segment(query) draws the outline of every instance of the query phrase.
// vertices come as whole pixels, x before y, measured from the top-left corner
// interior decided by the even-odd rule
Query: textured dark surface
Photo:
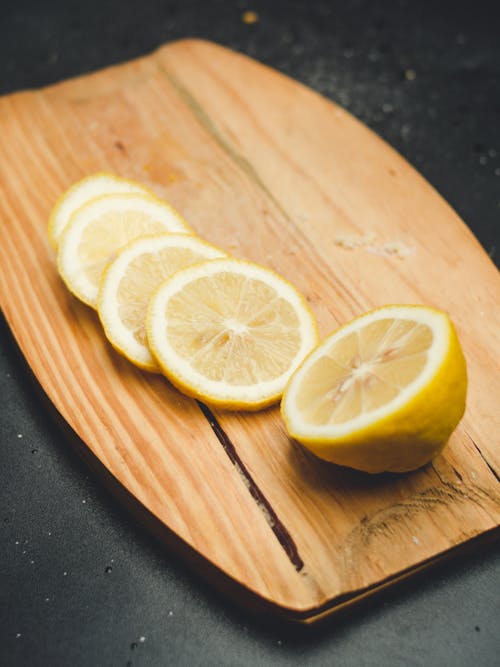
[[[355,665],[497,665],[500,652],[500,558],[494,545],[435,569],[340,617],[315,628],[298,628],[252,616],[227,601],[158,545],[110,496],[74,452],[59,426],[52,420],[5,324],[1,324],[0,366],[1,417],[0,500],[0,665],[15,665]],[[309,2],[167,2],[163,1],[11,2],[3,2],[0,23],[0,93],[46,84],[146,53],[162,43],[186,36],[203,37],[242,51],[298,79],[343,105],[400,151],[458,211],[497,263],[500,219],[500,24],[496,2]],[[250,26],[242,21],[243,11],[254,10],[260,19]]]

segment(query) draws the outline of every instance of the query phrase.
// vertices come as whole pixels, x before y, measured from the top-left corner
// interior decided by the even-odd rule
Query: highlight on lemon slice
[[[291,379],[283,395],[281,410],[289,434],[322,459],[372,473],[385,471],[404,472],[421,467],[442,449],[464,413],[467,383],[465,360],[453,325],[445,313],[423,306],[396,306],[383,307],[365,314],[344,326],[332,334],[307,357]]]
[[[192,266],[177,273],[163,283],[150,301],[147,317],[147,331],[149,346],[165,375],[182,391],[201,400],[229,409],[255,410],[277,402],[292,372],[317,342],[317,331],[314,318],[303,298],[293,286],[274,272],[252,263],[233,259],[219,259]]]
[[[141,236],[158,233],[175,232],[188,234],[192,232],[180,215],[166,203],[150,195],[138,193],[126,193],[122,194],[105,195],[92,200],[76,211],[72,216],[60,239],[58,254],[58,270],[63,280],[74,295],[92,307],[96,307],[100,278],[105,267],[125,244]]]
[[[104,271],[101,281],[97,305],[99,316],[107,338],[115,348],[133,363],[146,370],[159,372],[160,370],[147,345],[146,328],[146,312],[149,301],[153,293],[165,280],[176,272],[195,263],[225,257],[225,253],[217,248],[195,237],[184,234],[159,234],[142,237],[126,245]]]
[[[100,172],[86,177],[74,184],[60,196],[53,209],[49,219],[48,230],[49,239],[54,248],[57,249],[59,239],[71,216],[75,211],[93,198],[108,194],[138,192],[151,194],[146,188],[132,181],[104,172]]]

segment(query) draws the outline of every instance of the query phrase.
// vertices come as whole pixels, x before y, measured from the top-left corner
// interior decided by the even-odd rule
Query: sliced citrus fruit
[[[373,473],[384,471],[403,472],[420,467],[440,451],[463,415],[465,407],[467,380],[465,360],[453,324],[444,312],[421,306],[386,306],[363,315],[333,333],[307,357],[291,379],[284,393],[281,409],[289,434],[321,458],[342,465]]]
[[[303,298],[293,286],[274,272],[252,263],[233,259],[220,259],[194,265],[175,274],[160,287],[150,302],[147,318],[147,331],[149,346],[162,370],[172,383],[189,395],[224,408],[256,410],[278,400],[291,373],[317,342],[317,331],[314,318]]]
[[[60,196],[53,209],[49,220],[48,235],[53,247],[57,249],[59,239],[71,216],[76,210],[93,198],[108,194],[134,192],[139,192],[151,194],[146,188],[132,181],[104,172],[99,172],[83,179],[74,184]]]
[[[182,234],[159,234],[139,238],[126,245],[104,271],[101,281],[97,304],[99,316],[107,338],[115,348],[132,362],[145,370],[160,371],[147,345],[145,320],[148,303],[153,293],[165,280],[179,270],[198,262],[225,257],[225,253],[217,248],[193,236]]]
[[[105,267],[125,244],[143,235],[168,232],[191,233],[187,223],[166,203],[150,195],[138,193],[126,193],[122,194],[105,195],[92,200],[76,211],[72,216],[60,239],[58,254],[58,270],[63,280],[74,295],[92,307],[96,307],[100,278]]]

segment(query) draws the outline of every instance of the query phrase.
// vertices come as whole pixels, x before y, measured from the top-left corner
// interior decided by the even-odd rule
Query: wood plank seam
[[[300,555],[296,544],[285,525],[279,518],[273,507],[260,488],[239,456],[235,446],[210,409],[202,402],[196,401],[228,457],[242,479],[250,494],[263,514],[268,524],[285,553],[297,572],[301,572],[304,567],[304,563]]]
[[[486,457],[476,443],[470,434],[465,430],[466,435],[470,440],[472,444],[477,451],[488,468],[498,482],[500,482],[500,476],[492,465],[491,465]]]

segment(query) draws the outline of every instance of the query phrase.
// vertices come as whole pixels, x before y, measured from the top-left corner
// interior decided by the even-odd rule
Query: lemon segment
[[[225,253],[217,248],[193,236],[185,234],[160,234],[141,237],[127,244],[105,270],[101,280],[97,303],[98,313],[107,338],[116,349],[133,363],[143,369],[156,372],[160,370],[150,351],[147,343],[145,323],[148,302],[160,284],[176,272],[198,262],[225,257]]]
[[[77,209],[96,197],[109,194],[122,193],[135,193],[152,194],[148,189],[132,181],[104,172],[99,172],[83,179],[74,184],[60,196],[51,213],[48,226],[48,236],[53,247],[57,249],[60,237],[70,218]]]
[[[101,276],[107,264],[112,261],[121,248],[129,242],[141,236],[158,233],[173,232],[188,234],[192,231],[179,214],[166,203],[150,195],[139,193],[125,193],[97,197],[78,209],[72,216],[60,239],[57,262],[59,273],[71,292],[85,303],[95,308]]]
[[[442,449],[464,413],[467,383],[466,364],[454,327],[445,313],[424,306],[386,306],[363,315],[336,331],[308,356],[291,379],[284,393],[281,410],[289,434],[308,448],[319,457],[331,462],[373,473],[385,471],[403,472],[418,468],[426,463]]]
[[[176,386],[189,395],[227,409],[256,410],[278,401],[290,375],[304,357],[317,344],[317,330],[314,318],[303,298],[291,284],[270,270],[249,262],[232,259],[221,259],[195,265],[177,273],[161,286],[150,301],[147,317],[147,333],[150,348],[163,372]]]

